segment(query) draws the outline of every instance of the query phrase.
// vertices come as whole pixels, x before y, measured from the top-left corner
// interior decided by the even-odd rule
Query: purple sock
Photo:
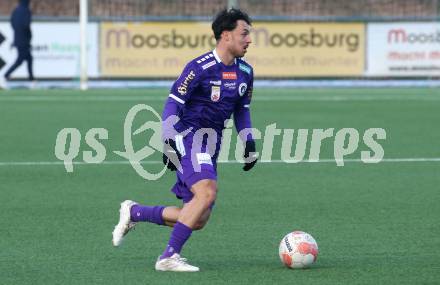
[[[182,248],[185,243],[189,238],[191,236],[192,230],[192,229],[187,226],[183,223],[177,222],[174,226],[170,239],[167,246],[165,250],[161,256],[161,259],[169,257],[176,253],[180,254]]]
[[[162,213],[165,207],[163,206],[147,206],[136,204],[131,207],[130,211],[131,221],[135,222],[146,221],[152,223],[154,223],[160,225],[164,225],[164,221],[162,215]]]

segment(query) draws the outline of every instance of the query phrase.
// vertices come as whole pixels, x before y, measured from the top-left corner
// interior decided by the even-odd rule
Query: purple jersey
[[[252,97],[253,79],[253,70],[251,66],[239,58],[235,59],[234,64],[228,66],[222,63],[215,50],[196,58],[187,64],[179,78],[174,83],[171,89],[163,114],[163,120],[172,115],[176,115],[181,119],[174,127],[180,132],[191,127],[195,130],[202,128],[213,128],[220,136],[225,124],[225,120],[229,119],[233,113],[237,131],[247,128],[251,128],[249,109],[249,105]]]

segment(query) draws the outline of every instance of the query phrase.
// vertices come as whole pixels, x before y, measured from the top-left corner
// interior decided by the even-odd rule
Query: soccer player
[[[216,199],[217,189],[217,163],[222,133],[226,122],[233,113],[236,128],[244,142],[245,148],[245,164],[243,168],[246,172],[256,164],[255,142],[250,131],[251,125],[249,106],[251,100],[253,84],[253,68],[241,59],[245,54],[251,42],[250,33],[251,21],[247,14],[237,9],[222,10],[211,24],[217,44],[215,49],[196,58],[188,63],[180,76],[173,85],[162,114],[163,123],[173,116],[177,116],[179,120],[176,124],[162,123],[163,135],[165,143],[164,162],[170,170],[176,171],[177,181],[171,190],[183,203],[183,207],[145,206],[129,200],[122,202],[120,210],[120,219],[113,232],[113,245],[119,247],[124,237],[137,222],[148,222],[173,227],[170,239],[163,253],[157,260],[155,269],[161,271],[183,271],[190,272],[199,271],[198,267],[190,265],[180,254],[183,246],[194,230],[202,229],[208,221]]]

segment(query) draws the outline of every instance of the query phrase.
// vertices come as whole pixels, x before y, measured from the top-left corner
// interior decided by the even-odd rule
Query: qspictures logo
[[[128,161],[138,175],[147,180],[156,180],[163,176],[166,170],[166,166],[162,167],[160,171],[151,172],[144,168],[147,158],[157,152],[163,153],[163,138],[171,138],[177,142],[182,156],[191,155],[191,161],[194,171],[200,171],[202,163],[211,163],[211,158],[216,157],[216,152],[219,148],[218,161],[229,162],[230,153],[234,153],[235,161],[243,162],[243,144],[241,138],[245,138],[251,133],[260,146],[261,151],[252,154],[253,159],[257,158],[264,162],[271,162],[274,151],[281,155],[281,161],[285,163],[298,163],[304,160],[308,146],[310,146],[308,162],[319,162],[320,158],[321,147],[324,140],[333,140],[333,148],[334,160],[337,166],[344,166],[344,157],[352,155],[361,147],[360,157],[363,163],[380,163],[384,156],[384,150],[380,142],[386,139],[386,131],[381,128],[370,128],[362,132],[353,128],[331,129],[278,129],[275,123],[265,127],[264,132],[254,128],[241,130],[233,141],[232,120],[226,120],[220,145],[218,145],[217,134],[215,130],[207,128],[195,130],[191,128],[178,133],[173,127],[180,119],[176,116],[170,116],[163,122],[158,114],[150,105],[139,104],[132,107],[127,113],[123,127],[125,151],[112,151]],[[55,156],[63,162],[67,172],[74,172],[74,161],[79,156],[82,137],[80,131],[76,128],[64,128],[57,133],[55,148]],[[109,137],[108,130],[103,128],[91,128],[85,135],[85,142],[92,150],[83,151],[82,156],[84,162],[96,164],[104,163],[107,153],[105,142]],[[136,150],[133,141],[133,137],[149,130],[153,132],[146,145]],[[147,121],[133,131],[133,123],[140,112],[146,112],[153,115],[155,121]],[[274,141],[277,136],[281,137],[281,148],[275,147]],[[170,157],[179,170],[183,172],[179,161]],[[185,147],[186,136],[193,142]],[[296,145],[292,147],[296,136]],[[166,131],[160,131],[163,126]]]

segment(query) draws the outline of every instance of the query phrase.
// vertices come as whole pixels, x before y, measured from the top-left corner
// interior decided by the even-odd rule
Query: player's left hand
[[[256,149],[255,142],[253,141],[246,141],[244,154],[245,164],[243,167],[244,172],[245,171],[248,171],[254,167],[254,166],[257,162]]]

